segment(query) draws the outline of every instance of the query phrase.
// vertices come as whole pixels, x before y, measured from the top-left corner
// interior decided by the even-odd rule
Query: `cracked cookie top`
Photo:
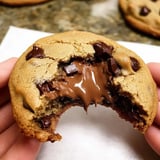
[[[88,106],[91,104],[100,104],[113,109],[118,112],[121,117],[132,123],[134,127],[145,133],[146,128],[152,123],[155,116],[157,105],[157,101],[156,86],[147,67],[141,58],[133,52],[125,48],[113,41],[102,36],[87,32],[75,31],[71,31],[69,32],[61,33],[40,39],[28,48],[22,55],[17,62],[13,70],[9,81],[9,85],[13,107],[13,111],[15,119],[24,133],[29,136],[35,137],[41,141],[51,141],[60,140],[61,136],[55,133],[55,129],[60,115],[66,110],[72,106],[78,105],[83,107],[87,111]]]

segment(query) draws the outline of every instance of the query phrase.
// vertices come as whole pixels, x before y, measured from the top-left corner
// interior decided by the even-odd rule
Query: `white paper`
[[[28,29],[13,27],[15,26],[10,26],[10,27],[3,40],[2,41],[0,48],[0,61],[2,61],[9,58],[14,56],[19,57],[26,49],[27,48],[34,42],[38,39],[43,37],[46,36],[50,35],[50,33],[42,32]]]
[[[29,29],[19,28],[14,26],[10,26],[10,27],[3,40],[0,47],[0,61],[2,61],[9,58],[14,56],[19,57],[26,49],[29,46],[38,39],[52,34],[54,33],[49,33],[38,31],[33,30]],[[140,56],[146,63],[151,62],[160,62],[160,55],[159,57],[160,52],[160,48],[159,46],[143,44],[141,43],[135,43],[120,41],[117,42],[119,43],[134,51],[138,54],[140,55]]]
[[[108,108],[100,106],[95,107],[91,106],[87,113],[80,107],[76,107],[72,108],[64,113],[61,118],[56,131],[60,133],[64,138],[59,142],[52,143],[48,142],[44,144],[41,150],[39,155],[38,160],[104,160],[158,160],[160,159],[152,150],[146,142],[143,136],[138,131],[134,130],[130,124],[118,117],[117,113]],[[51,34],[49,33],[35,31],[26,29],[18,28],[12,26],[10,28],[1,44],[0,49],[0,61],[4,60],[11,57],[16,57],[20,56],[23,51],[36,40],[40,38]],[[160,47],[156,46],[136,43],[126,42],[121,41],[122,42],[117,42],[134,51],[138,54],[143,58],[145,62],[160,62]]]

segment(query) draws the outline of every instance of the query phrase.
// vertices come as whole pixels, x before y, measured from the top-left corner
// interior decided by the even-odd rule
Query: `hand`
[[[145,134],[145,137],[147,141],[153,149],[159,156],[160,154],[160,63],[151,63],[149,64],[148,65],[148,66],[150,70],[154,80],[155,80],[156,83],[158,88],[158,92],[159,102],[157,114],[155,118],[155,120],[152,126],[150,127],[149,128]]]
[[[19,160],[32,160],[36,159],[38,153],[40,148],[40,142],[39,142],[35,139],[29,138],[22,135],[12,116],[10,99],[9,96],[8,86],[7,88],[9,76],[14,65],[17,59],[16,58],[12,58],[8,60],[0,63],[0,159],[7,160],[12,160],[10,159]]]

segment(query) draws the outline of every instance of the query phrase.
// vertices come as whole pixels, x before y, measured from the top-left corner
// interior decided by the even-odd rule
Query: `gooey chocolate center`
[[[75,68],[70,70],[75,71],[77,72],[71,74],[74,74],[69,76],[66,75],[58,77],[61,79],[52,81],[50,84],[53,91],[48,92],[44,92],[45,96],[50,98],[51,99],[55,99],[59,97],[68,97],[72,99],[73,100],[81,100],[82,103],[86,111],[88,106],[88,105],[92,103],[98,104],[102,103],[102,101],[104,98],[108,100],[111,104],[112,103],[112,99],[110,93],[108,92],[107,85],[108,80],[109,76],[107,74],[108,71],[107,62],[103,62],[94,64],[95,65],[81,63],[83,62],[74,61],[69,65],[65,68],[71,67]]]
[[[50,100],[49,107],[45,107],[52,109],[58,107],[60,112],[56,114],[59,116],[59,113],[63,113],[63,109],[65,111],[67,106],[78,105],[83,106],[86,111],[90,104],[100,104],[111,107],[118,112],[120,116],[131,122],[135,123],[141,122],[145,124],[145,121],[141,115],[145,115],[146,114],[138,104],[133,104],[131,94],[120,91],[120,86],[115,86],[113,83],[113,78],[122,75],[121,68],[114,58],[113,59],[112,53],[114,48],[105,44],[102,42],[98,42],[92,45],[95,51],[94,57],[89,56],[85,58],[79,57],[75,57],[71,58],[69,62],[59,62],[59,75],[50,81],[46,81],[41,84],[36,84],[41,96],[45,96],[46,98]],[[41,128],[45,129],[49,127],[51,123],[50,122],[52,116],[57,116],[54,112],[50,114],[52,115],[46,117],[44,116],[35,121],[40,123]],[[41,49],[34,47],[32,51],[26,56],[26,60],[29,60],[31,58],[45,58],[45,56]],[[134,72],[139,71],[140,67],[139,63],[134,57],[130,57],[130,64]],[[47,126],[44,125],[47,124]]]

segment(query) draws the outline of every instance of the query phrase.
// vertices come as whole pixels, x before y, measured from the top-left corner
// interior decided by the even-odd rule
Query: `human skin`
[[[148,143],[159,156],[160,154],[160,63],[149,63],[148,66],[149,68],[153,78],[157,85],[157,87],[159,102],[157,112],[157,114],[155,118],[154,123],[150,126],[145,134],[146,141],[148,142]]]
[[[14,120],[13,116],[12,115],[10,98],[8,89],[8,85],[9,76],[15,63],[17,60],[17,58],[12,58],[0,63],[0,159],[7,160],[12,160],[10,159],[19,160],[32,160],[36,159],[37,156],[40,149],[41,143],[35,139],[26,137],[21,133],[17,125]]]
[[[10,98],[8,89],[8,85],[9,76],[11,72],[13,67],[17,60],[17,58],[12,58],[0,63],[0,159],[7,160],[13,159],[14,156],[14,160],[35,160],[38,154],[40,149],[41,143],[35,139],[26,137],[21,133],[12,115]],[[160,104],[159,102],[157,114],[154,123],[148,129],[144,136],[145,136],[146,140],[156,153],[160,155]],[[149,63],[148,66],[155,81],[157,85],[158,95],[160,101],[160,63]]]

